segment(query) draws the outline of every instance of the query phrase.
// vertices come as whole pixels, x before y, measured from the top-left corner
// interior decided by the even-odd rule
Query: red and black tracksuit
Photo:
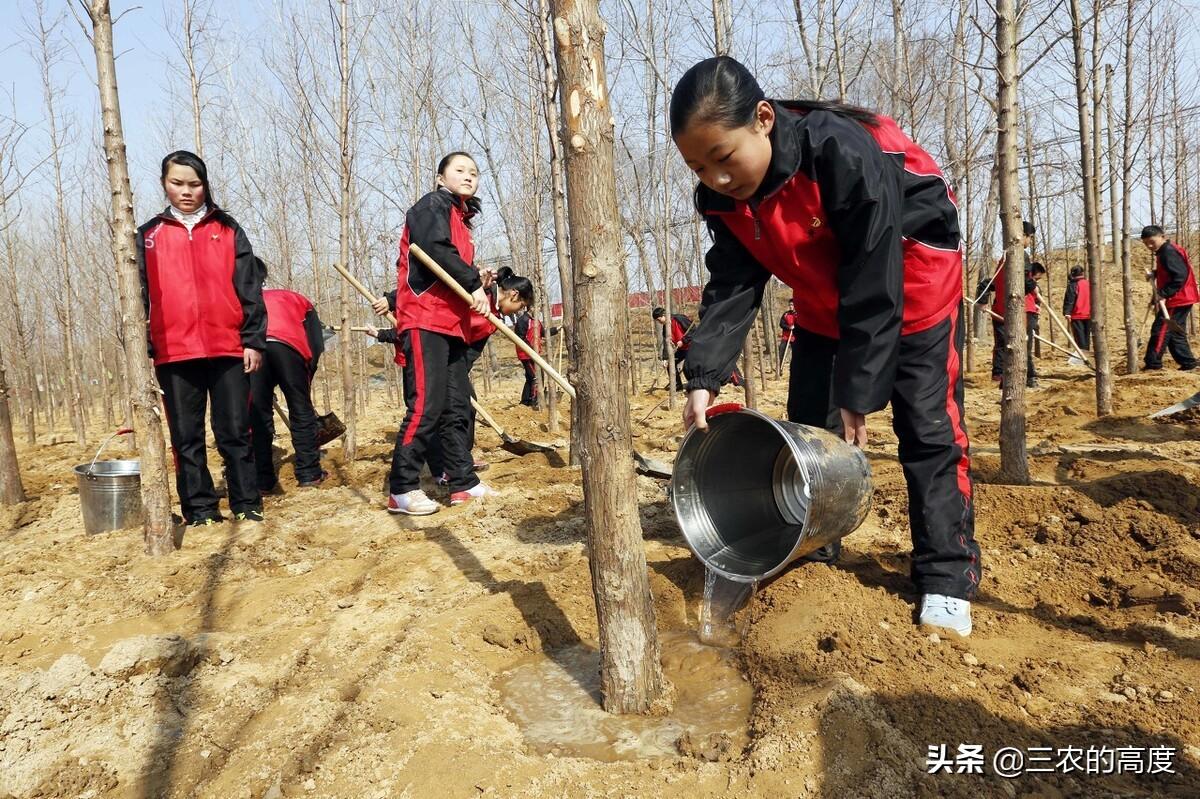
[[[782,314],[779,323],[780,331],[778,349],[778,368],[782,369],[785,357],[789,347],[795,344],[796,314],[794,310],[790,310]]]
[[[230,509],[235,513],[261,509],[261,495],[257,488],[250,428],[250,386],[242,364],[245,349],[266,349],[266,315],[262,292],[263,275],[246,234],[231,216],[213,207],[190,231],[167,210],[137,229],[137,252],[149,322],[150,348],[163,398],[175,461],[177,490],[184,518],[187,522],[219,517],[218,499],[207,463],[205,440],[205,411],[210,399],[213,433],[224,464]]]
[[[1090,283],[1085,275],[1070,278],[1063,300],[1063,313],[1070,321],[1072,336],[1078,346],[1081,350],[1086,351],[1090,349],[1090,328],[1091,308]]]
[[[418,244],[469,293],[483,285],[477,269],[473,266],[474,244],[469,223],[478,205],[440,188],[422,197],[407,213],[399,252],[396,310],[399,344],[397,360],[403,368],[407,411],[397,436],[389,481],[391,494],[403,494],[419,488],[419,473],[434,437],[440,437],[444,453],[444,467],[451,492],[465,491],[477,485],[469,444],[471,437],[471,386],[468,376],[472,350],[474,311],[416,259],[409,257],[409,244]]]
[[[710,275],[685,365],[690,388],[716,391],[738,355],[772,273],[795,290],[796,334],[789,387],[788,416],[791,421],[842,431],[838,408],[868,415],[891,403],[908,492],[913,544],[912,575],[919,591],[971,599],[981,575],[979,548],[975,542],[968,439],[964,423],[960,323],[962,259],[956,202],[937,165],[887,117],[870,127],[831,111],[802,109],[775,101],[776,121],[771,133],[772,157],[762,186],[747,203],[699,187],[696,198],[714,241],[705,259]]]
[[[538,394],[537,366],[529,354],[520,348],[516,348],[516,355],[523,368],[525,380],[522,391],[520,404],[535,408],[539,408],[540,398]],[[526,310],[516,317],[514,325],[514,332],[537,352],[541,353],[544,327],[540,321],[535,318]]]
[[[677,390],[684,390],[683,375],[683,367],[691,342],[690,332],[692,325],[690,318],[682,314],[672,314],[667,325],[663,326],[660,335],[660,360],[671,360],[671,348],[667,343],[667,332],[668,326],[670,331],[670,342],[674,344],[673,367]]]
[[[1170,318],[1186,331],[1189,317],[1193,305],[1200,300],[1196,279],[1186,250],[1177,244],[1168,241],[1156,252],[1154,276],[1156,287],[1156,298],[1164,298]],[[1169,350],[1171,355],[1182,370],[1190,370],[1196,367],[1196,360],[1192,352],[1186,335],[1172,330],[1160,313],[1156,312],[1145,357],[1145,369],[1162,369],[1162,357],[1164,350]]]
[[[321,322],[310,300],[298,292],[280,289],[262,291],[267,313],[266,347],[261,368],[250,375],[251,395],[251,424],[258,486],[261,491],[269,491],[275,486],[277,478],[272,455],[272,443],[274,436],[273,403],[275,387],[280,387],[286,401],[294,450],[294,473],[298,483],[310,482],[321,478],[320,452],[316,442],[318,419],[311,397],[311,382],[324,347]]]
[[[986,295],[987,290],[996,290],[992,305],[992,312],[997,315],[992,317],[993,334],[992,377],[996,380],[1002,380],[1004,351],[1007,341],[1007,337],[1003,320],[1006,309],[1005,261],[1002,257],[990,282],[990,288],[983,291],[981,295]],[[1037,321],[1039,312],[1037,282],[1030,276],[1028,255],[1026,257],[1026,268],[1024,274],[1024,296],[1027,326],[1027,366],[1026,381],[1027,385],[1033,385],[1037,377],[1033,359],[1035,336],[1038,329]]]

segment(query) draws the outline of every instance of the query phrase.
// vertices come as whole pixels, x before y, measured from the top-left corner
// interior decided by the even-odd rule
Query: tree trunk
[[[743,382],[746,407],[753,409],[757,409],[758,402],[756,381],[753,375],[754,369],[753,355],[754,351],[753,340],[753,329],[745,337],[743,344],[742,363]]]
[[[195,54],[193,4],[192,0],[183,0],[183,35],[184,57],[188,72],[191,97],[193,121],[193,130],[195,154],[203,158],[203,143],[202,139],[200,81],[195,62]]]
[[[1132,155],[1134,115],[1133,107],[1134,49],[1135,32],[1134,17],[1136,0],[1127,0],[1124,39],[1124,115],[1122,125],[1121,179],[1122,183],[1120,235],[1122,284],[1126,347],[1126,374],[1136,374],[1139,369],[1139,342],[1137,337],[1130,235],[1131,215],[1131,198],[1133,159]]]
[[[1026,322],[1024,306],[1024,256],[1021,246],[1022,221],[1018,175],[1017,127],[1018,121],[1017,83],[1018,79],[1017,30],[1014,0],[998,0],[996,22],[998,93],[997,111],[998,131],[997,141],[998,185],[1005,253],[1006,310],[1004,323],[1007,341],[1004,353],[1004,373],[1000,431],[1001,470],[1013,483],[1026,484],[1030,481],[1026,447],[1026,408],[1025,403],[1026,361]]]
[[[339,0],[339,37],[338,60],[340,75],[340,90],[338,112],[340,199],[339,261],[344,268],[353,273],[350,262],[351,181],[352,171],[350,133],[350,71],[352,67],[349,52],[349,0]],[[356,459],[356,424],[355,385],[353,374],[352,336],[344,332],[340,338],[339,347],[342,381],[342,399],[346,431],[343,440],[343,450],[345,461],[350,462]],[[350,322],[350,299],[348,282],[341,281],[339,302],[340,322],[343,331],[349,330]]]
[[[25,496],[20,474],[13,435],[9,401],[9,395],[3,361],[3,355],[0,351],[0,505],[9,505],[25,501]]]
[[[1079,0],[1070,0],[1075,81],[1080,141],[1081,171],[1084,187],[1084,214],[1086,253],[1092,302],[1091,328],[1093,341],[1093,355],[1096,368],[1096,387],[1097,413],[1101,416],[1110,415],[1113,411],[1111,378],[1105,324],[1103,266],[1099,251],[1099,220],[1097,196],[1097,181],[1094,173],[1092,117],[1088,94],[1088,76],[1084,61],[1083,26]]]
[[[146,319],[142,301],[142,290],[136,254],[136,229],[119,102],[112,33],[112,19],[108,0],[90,0],[88,11],[92,26],[104,137],[104,146],[111,192],[114,248],[122,256],[116,265],[122,313],[122,336],[140,440],[141,491],[145,512],[144,540],[148,555],[163,555],[174,551],[173,532],[158,390],[146,354],[148,348]]]
[[[659,646],[635,494],[628,489],[634,483],[628,397],[624,391],[620,343],[627,338],[624,309],[627,295],[613,161],[613,121],[605,73],[603,44],[605,28],[595,0],[553,0],[552,9],[561,102],[568,148],[566,178],[574,271],[573,298],[577,305],[572,357],[577,369],[578,412],[585,509],[589,523],[588,538],[591,574],[599,624],[602,693],[605,710],[616,713],[648,712],[663,693]]]

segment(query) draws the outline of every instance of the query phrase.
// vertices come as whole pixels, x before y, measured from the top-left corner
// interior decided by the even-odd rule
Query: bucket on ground
[[[140,460],[120,460],[98,461],[99,455],[112,438],[132,432],[132,429],[121,429],[104,440],[90,464],[82,464],[74,468],[77,481],[85,532],[93,534],[137,526],[142,523],[144,516],[140,487]]]
[[[730,580],[748,582],[769,578],[797,559],[846,536],[861,524],[869,509],[873,491],[869,465],[863,452],[826,430],[773,419],[761,413],[734,404],[708,409],[708,432],[692,429],[681,443],[671,483],[671,498],[680,527],[690,548],[709,569]]]

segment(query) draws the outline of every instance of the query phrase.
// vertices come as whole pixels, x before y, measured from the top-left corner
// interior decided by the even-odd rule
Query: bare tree
[[[1104,286],[1103,267],[1099,249],[1100,232],[1098,202],[1098,181],[1095,172],[1092,105],[1089,101],[1089,79],[1084,59],[1083,27],[1085,23],[1078,0],[1069,0],[1072,27],[1071,31],[1079,128],[1081,168],[1083,183],[1084,220],[1087,260],[1092,301],[1091,323],[1096,374],[1097,411],[1100,416],[1109,415],[1113,412],[1111,377],[1108,355],[1103,299]]]
[[[997,58],[998,99],[997,104],[997,173],[1004,245],[1004,272],[1006,293],[1004,327],[1006,335],[1003,371],[1004,375],[1000,430],[1001,470],[1015,483],[1024,484],[1030,482],[1025,438],[1026,432],[1025,385],[1026,379],[1026,323],[1024,305],[1024,256],[1021,246],[1022,220],[1018,174],[1018,148],[1017,144],[1018,102],[1017,17],[1014,0],[997,0],[995,35]]]
[[[142,291],[137,261],[133,197],[129,181],[115,67],[111,12],[108,0],[78,0],[91,21],[91,38],[97,65],[97,77],[104,134],[104,147],[111,190],[114,249],[120,256],[116,265],[120,288],[123,342],[140,436],[141,486],[145,514],[144,537],[147,554],[164,555],[174,550],[174,544],[163,436],[157,387],[147,359],[146,319],[142,301]]]
[[[576,306],[573,359],[577,367],[577,399],[591,575],[599,623],[602,695],[605,709],[615,713],[648,712],[664,691],[656,624],[635,498],[628,488],[634,481],[628,398],[623,389],[618,343],[628,337],[624,307],[627,293],[617,206],[613,152],[613,127],[603,50],[605,31],[596,0],[553,0],[551,7],[567,151],[566,180],[574,272],[573,296]]]

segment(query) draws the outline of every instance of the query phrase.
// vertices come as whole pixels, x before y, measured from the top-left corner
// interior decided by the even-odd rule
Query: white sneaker
[[[435,514],[440,508],[440,504],[430,499],[420,488],[401,494],[390,494],[387,509],[389,513],[421,516]]]
[[[461,505],[474,499],[479,499],[484,497],[495,496],[497,492],[482,482],[480,482],[470,489],[452,493],[450,499],[450,504],[453,506]]]
[[[922,598],[918,624],[923,628],[935,628],[931,631],[942,633],[949,633],[962,637],[970,636],[972,627],[969,601],[940,594],[925,594]]]

